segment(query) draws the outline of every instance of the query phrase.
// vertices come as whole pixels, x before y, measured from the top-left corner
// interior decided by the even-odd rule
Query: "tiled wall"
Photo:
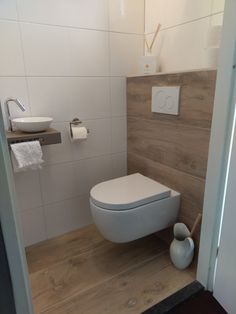
[[[209,60],[210,54],[208,47],[208,42],[209,30],[212,25],[222,25],[224,6],[224,0],[150,0],[146,0],[145,31],[150,42],[158,23],[162,23],[162,28],[155,45],[153,51],[159,57],[161,65],[161,71],[166,72],[171,71],[171,72],[183,70],[206,68],[211,65],[211,61]]]
[[[45,165],[41,171],[30,171],[15,175],[19,206],[19,214],[22,224],[26,246],[58,235],[91,223],[89,204],[89,190],[94,184],[107,179],[126,174],[126,75],[137,72],[138,61],[143,52],[144,10],[144,0],[59,0],[1,0],[0,5],[0,95],[2,103],[7,96],[19,97],[27,107],[26,115],[36,115],[51,116],[55,119],[53,126],[62,132],[63,144],[44,147]],[[90,130],[89,139],[81,144],[71,142],[68,136],[68,122],[78,116]],[[12,105],[12,116],[19,116],[23,114]]]

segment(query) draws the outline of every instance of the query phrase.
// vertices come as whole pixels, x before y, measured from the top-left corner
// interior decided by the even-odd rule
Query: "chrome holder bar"
[[[70,130],[71,138],[73,136],[72,131],[72,126],[79,126],[77,125],[82,124],[82,121],[78,118],[74,118],[70,123]],[[90,131],[87,127],[87,132],[90,133]]]

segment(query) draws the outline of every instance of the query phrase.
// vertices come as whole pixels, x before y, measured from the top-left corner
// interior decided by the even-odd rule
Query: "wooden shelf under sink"
[[[58,131],[52,128],[42,132],[34,133],[26,133],[19,131],[12,131],[14,132],[7,131],[6,134],[7,140],[9,145],[11,144],[23,142],[30,141],[38,140],[39,141],[41,145],[45,145],[58,144],[62,142],[61,139],[61,133]]]

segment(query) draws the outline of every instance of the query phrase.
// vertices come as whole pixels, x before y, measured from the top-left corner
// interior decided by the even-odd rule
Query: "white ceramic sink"
[[[29,133],[40,132],[47,130],[50,126],[53,120],[52,118],[48,117],[24,117],[22,118],[18,118],[12,119],[12,121],[14,125],[18,130]]]

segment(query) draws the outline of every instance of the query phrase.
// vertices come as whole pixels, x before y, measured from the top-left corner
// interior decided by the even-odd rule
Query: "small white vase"
[[[188,267],[191,263],[193,259],[194,253],[194,244],[193,240],[190,236],[189,238],[190,233],[186,226],[183,224],[176,224],[174,228],[174,233],[175,237],[171,244],[170,249],[170,256],[173,263],[176,267],[177,268],[182,270]]]
[[[157,58],[157,56],[151,55],[145,55],[147,56],[142,56],[140,60],[140,69],[142,74],[153,74],[157,73],[159,66]]]

